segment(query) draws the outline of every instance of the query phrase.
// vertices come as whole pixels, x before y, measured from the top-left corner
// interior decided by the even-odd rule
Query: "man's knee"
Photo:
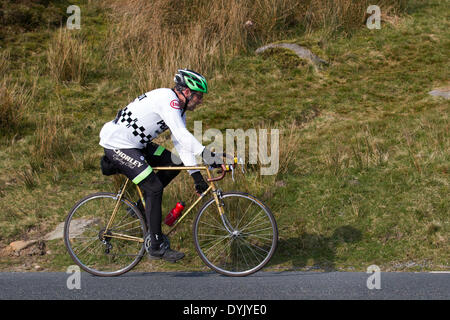
[[[155,194],[153,195],[159,194],[163,192],[164,186],[156,174],[152,173],[138,184],[139,187],[147,194]]]
[[[178,170],[160,170],[157,174],[158,178],[159,178],[163,185],[163,187],[165,187],[181,172]]]

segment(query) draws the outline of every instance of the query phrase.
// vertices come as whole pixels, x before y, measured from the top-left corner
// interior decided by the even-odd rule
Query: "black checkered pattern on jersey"
[[[132,112],[126,108],[122,110],[121,119],[120,118],[121,123],[126,122],[128,128],[133,128],[133,135],[141,137],[140,143],[145,144],[146,144],[151,141],[152,137],[150,134],[146,135],[145,133],[145,129],[143,126],[139,126],[136,124],[137,120],[137,118],[133,119]]]

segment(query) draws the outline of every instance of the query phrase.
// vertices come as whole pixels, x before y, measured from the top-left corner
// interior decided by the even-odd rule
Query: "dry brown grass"
[[[70,154],[69,143],[70,134],[69,129],[64,126],[63,117],[61,112],[56,111],[54,112],[48,112],[39,122],[33,141],[31,151],[30,164],[33,170],[37,171],[41,168],[56,169],[58,166],[57,160]],[[71,165],[70,161],[62,161],[67,165]]]
[[[301,142],[302,138],[298,133],[301,128],[299,124],[294,121],[287,127],[283,130],[283,134],[280,135],[279,152],[280,156],[279,163],[279,169],[278,174],[286,174],[289,170],[289,166],[294,165],[297,157],[297,149]]]
[[[0,52],[0,75],[5,75],[7,72],[9,68],[10,62],[10,55],[9,51],[2,51],[4,52]]]
[[[349,168],[355,168],[359,170],[363,170],[384,165],[390,160],[390,153],[383,140],[376,137],[371,131],[369,127],[365,127],[362,132],[357,133],[349,144],[344,144],[337,137],[333,140],[323,154],[323,161],[332,174],[338,176],[345,170]],[[352,129],[356,132],[360,130],[356,128]]]
[[[57,34],[53,38],[47,51],[48,66],[50,70],[50,75],[56,80],[60,82],[71,81],[79,83],[83,83],[86,78],[87,72],[87,65],[89,57],[85,42],[76,39],[74,33],[75,31],[68,30],[61,28]]]
[[[307,1],[307,4],[303,4],[300,14],[305,22],[304,24],[308,32],[319,29],[327,35],[331,35],[339,31],[347,34],[353,30],[364,26],[368,17],[367,8],[371,5],[375,4],[380,6],[383,18],[388,16],[392,16],[405,9],[407,0],[387,0],[375,1],[363,0],[359,1],[345,0],[320,0],[316,1]]]
[[[11,83],[7,78],[0,81],[0,132],[5,133],[15,133],[18,129],[24,117],[25,112],[30,102],[30,92],[23,87],[15,83]]]
[[[110,30],[109,37],[111,39],[108,58],[111,64],[122,62],[132,66],[136,73],[136,85],[141,92],[157,86],[167,86],[171,84],[174,72],[181,67],[186,67],[207,72],[220,61],[224,54],[234,53],[245,47],[245,32],[242,28],[245,18],[236,2],[202,2],[195,6],[196,13],[182,2],[178,3],[167,1],[160,1],[145,2],[144,1],[119,1],[103,4],[112,10],[112,20],[116,21]],[[179,15],[175,9],[178,4],[182,8]],[[221,16],[223,12],[227,12],[226,17]]]
[[[325,29],[330,33],[340,30],[349,30],[363,25],[369,1],[331,0],[306,1],[288,0],[229,1],[181,0],[177,1],[167,0],[144,1],[134,0],[118,0],[110,2],[103,1],[100,5],[105,9],[109,9],[112,22],[108,37],[110,44],[108,50],[109,65],[114,66],[121,63],[132,66],[135,71],[135,87],[141,92],[160,86],[171,86],[174,72],[181,67],[191,68],[211,77],[214,69],[221,63],[226,63],[226,59],[241,51],[246,51],[254,45],[281,39],[286,36],[286,30],[291,30],[297,27],[310,31],[320,28]],[[387,0],[381,3],[388,3],[390,9],[399,7],[404,0]]]

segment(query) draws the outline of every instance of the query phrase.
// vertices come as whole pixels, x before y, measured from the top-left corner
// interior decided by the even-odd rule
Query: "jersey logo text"
[[[179,103],[179,101],[177,100],[173,100],[170,102],[170,106],[175,109],[181,109]]]

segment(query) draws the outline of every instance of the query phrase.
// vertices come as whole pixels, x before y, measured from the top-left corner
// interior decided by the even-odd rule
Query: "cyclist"
[[[100,133],[100,145],[104,148],[105,154],[102,161],[106,161],[110,166],[126,176],[143,190],[145,202],[145,216],[149,232],[145,238],[146,248],[151,259],[162,259],[174,262],[183,258],[185,254],[171,249],[167,237],[162,234],[161,224],[162,218],[161,206],[163,189],[178,175],[179,171],[166,170],[155,173],[151,166],[196,166],[196,156],[201,155],[206,162],[211,164],[220,163],[215,154],[206,149],[186,128],[186,110],[193,111],[202,101],[203,95],[209,91],[206,79],[199,73],[186,69],[179,69],[174,78],[175,88],[161,88],[150,91],[138,97],[123,109],[119,111],[115,119],[105,124]],[[179,154],[179,158],[163,147],[151,141],[167,129],[171,129],[173,145]],[[194,181],[196,192],[201,195],[208,187],[199,170],[188,170]]]

